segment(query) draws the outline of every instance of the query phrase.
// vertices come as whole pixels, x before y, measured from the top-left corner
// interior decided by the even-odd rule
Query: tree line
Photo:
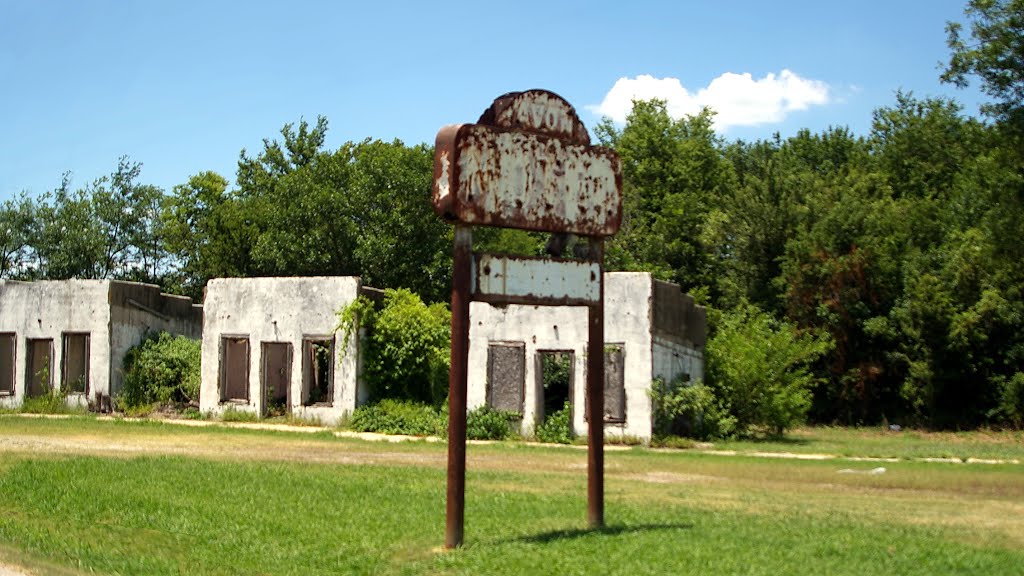
[[[754,141],[727,141],[713,130],[713,110],[674,120],[661,101],[638,102],[622,127],[605,120],[595,130],[598,141],[619,151],[623,166],[624,224],[605,251],[609,270],[644,270],[679,284],[712,309],[712,329],[760,314],[773,326],[815,339],[815,353],[806,357],[809,418],[817,422],[872,423],[886,420],[949,428],[1024,424],[1024,59],[1024,0],[972,0],[967,7],[969,30],[954,22],[947,28],[951,56],[941,79],[961,86],[976,80],[991,98],[981,119],[968,116],[956,101],[899,92],[891,105],[874,110],[870,134],[856,135],[843,127]],[[369,139],[325,150],[326,118],[312,123],[288,124],[254,156],[242,149],[233,188],[223,175],[202,171],[168,192],[140,182],[141,165],[124,158],[110,175],[72,192],[67,175],[55,191],[33,198],[24,194],[0,206],[0,278],[118,278],[158,283],[168,290],[199,298],[207,279],[222,276],[358,275],[374,287],[411,289],[430,303],[448,299],[452,229],[431,211],[432,148]],[[546,240],[538,234],[480,229],[474,242],[482,249],[541,254]]]

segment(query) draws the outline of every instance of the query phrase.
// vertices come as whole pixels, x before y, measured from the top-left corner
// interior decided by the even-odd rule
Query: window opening
[[[264,397],[264,406],[263,413],[264,417],[273,417],[286,415],[290,407],[289,397],[292,347],[290,343],[272,342],[263,342],[262,347],[262,355],[263,363],[262,370]]]
[[[303,391],[304,405],[324,404],[331,405],[333,401],[333,338],[308,338],[303,340]]]
[[[88,393],[89,377],[90,334],[86,333],[69,333],[63,335],[62,349],[63,359],[62,390],[71,393],[80,393],[84,394]]]
[[[52,339],[28,339],[27,344],[28,359],[27,366],[27,379],[26,392],[28,397],[37,397],[49,393],[52,387],[51,363],[53,343]]]
[[[11,333],[2,333],[0,336],[0,395],[14,395],[15,371],[15,361],[16,341],[15,334]]]
[[[604,422],[611,423],[624,423],[626,419],[626,402],[624,382],[624,344],[605,344],[604,349],[604,380],[603,384],[604,402]],[[589,412],[585,410],[585,419],[589,419]]]
[[[522,413],[524,398],[525,374],[525,343],[492,343],[488,346],[487,371],[487,405],[494,409],[511,412]]]
[[[542,399],[540,412],[537,419],[538,425],[557,412],[565,410],[571,411],[571,393],[573,377],[574,352],[565,350],[559,351],[538,351]]]
[[[239,400],[248,401],[249,345],[249,338],[228,336],[221,339],[221,381],[222,401]]]

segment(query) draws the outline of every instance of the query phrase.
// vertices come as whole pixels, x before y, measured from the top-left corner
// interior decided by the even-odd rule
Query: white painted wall
[[[470,307],[470,337],[468,391],[467,404],[470,409],[486,404],[487,354],[491,342],[524,342],[526,355],[524,404],[522,433],[532,434],[541,401],[537,352],[547,350],[571,350],[574,354],[572,399],[574,432],[581,435],[586,433],[587,425],[584,419],[586,349],[588,338],[587,307],[547,307],[516,305],[500,307],[474,301]],[[690,374],[693,380],[703,377],[703,352],[673,340],[654,337],[652,327],[652,300],[653,280],[648,273],[605,273],[605,343],[624,345],[626,412],[626,423],[605,425],[606,434],[649,439],[652,431],[652,407],[648,393],[652,379],[657,376],[671,378],[682,371]]]
[[[467,408],[472,409],[486,404],[486,392],[488,347],[491,342],[521,342],[525,344],[525,380],[522,431],[524,435],[531,435],[542,402],[539,367],[536,355],[538,351],[564,350],[573,352],[574,358],[572,391],[573,411],[582,422],[585,355],[587,340],[587,309],[583,307],[544,307],[517,305],[499,307],[480,302],[471,302],[470,307],[470,337],[467,391]]]
[[[14,408],[21,405],[25,397],[28,379],[28,339],[52,339],[52,352],[50,366],[51,382],[59,389],[64,386],[62,379],[63,334],[67,332],[90,333],[89,396],[99,392],[108,394],[110,371],[109,321],[110,317],[107,301],[109,282],[98,280],[69,280],[32,282],[0,281],[0,332],[15,333],[15,394],[11,396],[0,396],[0,406]],[[70,404],[85,405],[88,399],[85,394],[72,394],[68,399]]]
[[[264,401],[261,383],[261,342],[286,342],[292,345],[290,392],[292,415],[317,419],[331,426],[355,409],[358,394],[357,375],[358,347],[355,336],[348,342],[341,342],[342,334],[335,331],[338,323],[336,311],[358,298],[361,280],[355,277],[307,277],[303,278],[247,278],[213,279],[207,285],[204,306],[202,365],[201,411],[220,415],[228,408],[259,414]],[[301,398],[302,378],[302,342],[304,336],[326,336],[334,338],[334,397],[331,406],[303,406]],[[245,404],[221,403],[220,372],[220,345],[222,336],[241,336],[249,338],[250,361],[249,370],[249,400]]]
[[[51,339],[53,343],[50,369],[53,385],[63,389],[63,334],[68,333],[86,333],[90,334],[89,353],[89,380],[87,394],[71,394],[67,400],[71,404],[84,406],[98,394],[115,395],[120,387],[122,362],[127,350],[140,342],[146,330],[163,330],[198,337],[201,312],[195,309],[188,298],[161,294],[158,286],[106,280],[62,280],[32,282],[0,281],[0,332],[15,334],[15,395],[0,396],[0,406],[12,408],[22,405],[27,385],[28,339]],[[117,296],[122,293],[130,293],[134,300],[148,306],[151,312],[131,307],[131,313],[120,310],[126,304]]]

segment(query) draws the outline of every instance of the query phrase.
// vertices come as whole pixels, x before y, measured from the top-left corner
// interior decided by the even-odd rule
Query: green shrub
[[[745,303],[732,310],[719,314],[715,332],[706,345],[707,383],[717,399],[735,420],[736,434],[745,435],[755,431],[776,435],[803,422],[810,407],[812,386],[818,382],[809,366],[833,347],[830,338],[799,332],[793,324],[775,319],[751,304]]]
[[[989,418],[994,417],[1001,423],[1019,429],[1024,427],[1024,372],[1017,372],[1011,378],[999,377],[993,379],[999,394],[997,407],[989,413]]]
[[[562,409],[546,416],[544,422],[537,426],[535,436],[539,442],[568,444],[572,442],[574,435],[572,428],[571,413],[571,404],[566,400]]]
[[[135,408],[151,404],[170,405],[182,405],[198,401],[201,377],[201,342],[181,336],[173,336],[166,332],[147,334],[143,342],[131,348],[126,355],[123,365],[124,376],[122,389],[118,397],[118,403],[124,407]]]
[[[365,298],[361,298],[339,311],[339,329],[343,331],[346,341],[360,329],[367,331],[363,344],[363,375],[369,389],[371,402],[387,399],[399,399],[439,405],[446,399],[450,350],[450,314],[445,304],[425,305],[419,296],[406,289],[387,289],[385,293],[383,305],[378,310]]]
[[[440,410],[428,404],[404,400],[384,399],[374,404],[359,407],[353,412],[350,423],[352,429],[361,432],[374,432],[386,434],[399,434],[419,436],[444,434],[447,423],[446,415]]]
[[[674,436],[684,436],[704,440],[729,437],[734,432],[736,422],[734,417],[730,416],[710,387],[700,382],[691,385],[679,380],[668,383],[659,377],[652,382],[650,393],[654,410],[654,434],[659,437]]]
[[[467,412],[466,434],[468,439],[477,440],[502,440],[512,437],[516,432],[513,428],[513,424],[522,418],[519,413],[496,410],[486,405],[484,405]]]

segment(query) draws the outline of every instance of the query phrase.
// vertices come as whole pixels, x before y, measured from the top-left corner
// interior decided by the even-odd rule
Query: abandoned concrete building
[[[574,433],[585,435],[589,415],[585,413],[585,354],[588,336],[588,315],[586,307],[551,307],[520,305],[497,306],[474,301],[469,309],[471,318],[467,407],[472,408],[487,404],[493,408],[522,413],[522,433],[527,435],[550,414],[568,402]],[[675,285],[653,279],[649,273],[605,273],[605,434],[648,439],[652,436],[652,406],[648,391],[654,378],[694,380],[703,379],[706,312]]]
[[[359,354],[357,337],[344,342],[338,330],[337,311],[357,298],[363,289],[358,277],[304,277],[300,278],[244,278],[214,279],[207,284],[204,307],[200,408],[202,412],[220,415],[229,410],[248,412],[264,417],[289,413],[297,417],[318,420],[326,425],[333,425],[352,412],[360,399],[358,386]]]
[[[85,406],[91,402],[99,402],[98,406],[109,406],[109,399],[119,392],[122,379],[121,367],[127,351],[142,340],[147,331],[165,331],[198,339],[202,328],[202,309],[186,297],[164,294],[154,285],[108,280],[29,281],[0,281],[0,406],[11,409],[20,406],[26,397],[34,397],[56,390],[62,391],[71,405]]]

